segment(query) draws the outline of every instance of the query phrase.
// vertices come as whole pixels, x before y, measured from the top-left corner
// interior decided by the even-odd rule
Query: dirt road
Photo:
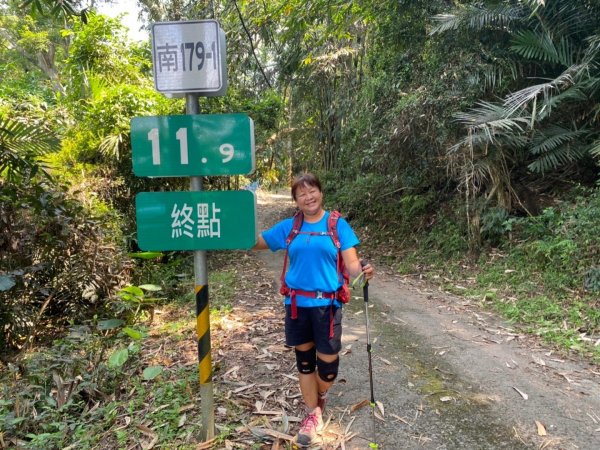
[[[373,419],[371,408],[367,406],[351,411],[352,407],[369,398],[364,305],[362,298],[354,298],[344,311],[344,332],[340,374],[337,383],[332,389],[329,406],[330,422],[354,432],[355,436],[344,444],[347,449],[369,448],[369,443],[375,441],[382,449],[600,449],[600,368],[559,355],[539,345],[535,338],[525,336],[492,314],[480,309],[475,302],[439,291],[417,280],[397,276],[388,268],[378,265],[376,279],[370,284],[370,315],[375,399],[384,407],[383,419]],[[260,227],[266,227],[288,214],[292,206],[288,196],[258,193]],[[266,251],[253,253],[276,282],[281,272],[282,255]]]

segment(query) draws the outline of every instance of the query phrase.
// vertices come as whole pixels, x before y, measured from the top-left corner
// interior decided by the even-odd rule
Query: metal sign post
[[[212,381],[212,364],[210,330],[210,317],[206,252],[198,249],[194,254],[195,291],[196,309],[196,324],[198,348],[198,365],[200,388],[202,423],[201,439],[205,442],[215,437],[214,406],[214,401]],[[186,114],[199,114],[198,95],[194,94],[186,94]],[[202,177],[191,177],[190,190],[194,192],[202,192]]]
[[[201,439],[206,442],[215,437],[214,400],[213,396],[209,301],[206,250],[218,249],[249,248],[253,246],[256,238],[256,203],[254,195],[249,191],[204,192],[201,176],[247,174],[253,172],[255,163],[253,121],[243,114],[199,115],[199,96],[223,96],[227,88],[225,35],[216,20],[154,23],[152,27],[152,53],[155,88],[169,97],[186,97],[186,115],[174,116],[132,118],[131,125],[132,159],[134,172],[137,176],[162,177],[191,176],[190,192],[153,192],[139,193],[136,197],[136,213],[139,247],[145,250],[194,250],[196,317],[202,421]]]

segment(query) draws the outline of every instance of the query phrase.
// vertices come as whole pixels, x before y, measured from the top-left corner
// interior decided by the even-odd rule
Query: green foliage
[[[475,29],[482,40],[492,33],[505,38],[491,40],[493,52],[519,70],[513,72],[515,79],[514,87],[501,101],[492,103],[483,98],[470,112],[457,114],[457,118],[468,130],[466,137],[451,147],[451,156],[457,155],[457,177],[463,179],[463,188],[473,197],[486,193],[494,193],[496,204],[512,212],[518,210],[517,177],[524,179],[524,169],[531,170],[530,183],[537,179],[544,189],[555,188],[540,176],[561,170],[561,178],[578,181],[582,173],[588,172],[592,163],[590,159],[597,137],[596,131],[598,90],[594,87],[598,85],[600,77],[596,61],[599,53],[597,21],[590,19],[600,13],[600,9],[586,2],[557,1],[546,4],[535,2],[526,3],[508,0],[500,3],[466,8],[453,14],[435,17],[439,24],[434,32],[452,32],[456,37],[465,28]],[[508,9],[513,11],[509,21],[505,13]]]
[[[583,329],[594,329],[598,317],[584,307],[596,288],[600,210],[597,190],[579,192],[577,202],[551,199],[573,182],[591,185],[597,176],[598,137],[598,6],[589,1],[535,1],[463,2],[452,8],[445,0],[335,2],[320,0],[311,2],[274,0],[263,2],[143,2],[144,12],[154,20],[218,16],[228,38],[229,91],[225,97],[201,99],[202,113],[246,112],[255,120],[257,172],[247,177],[204,179],[207,189],[231,189],[255,180],[265,187],[285,183],[287,175],[305,169],[321,173],[328,205],[341,210],[352,222],[365,225],[365,240],[383,248],[381,255],[411,273],[429,266],[451,278],[461,270],[454,261],[482,243],[484,254],[495,260],[495,251],[507,252],[503,265],[482,263],[486,297],[505,303],[510,316],[549,327],[564,317]],[[0,273],[0,320],[5,326],[4,345],[22,346],[29,332],[47,322],[66,323],[65,315],[81,317],[94,307],[104,315],[97,331],[125,339],[118,347],[128,352],[126,362],[117,356],[109,377],[136,364],[135,348],[145,333],[133,325],[152,315],[151,291],[140,288],[148,283],[159,284],[165,297],[191,301],[185,256],[168,253],[146,260],[125,258],[124,253],[136,247],[133,196],[139,191],[188,189],[187,179],[142,179],[132,174],[129,126],[131,117],[184,113],[184,101],[164,98],[152,88],[150,47],[127,42],[119,21],[93,14],[77,19],[80,2],[27,1],[34,12],[29,16],[13,2],[0,5],[0,118],[0,186],[2,190],[0,249],[4,272]],[[86,428],[74,424],[29,429],[31,440],[56,444],[71,431],[84,441]],[[215,311],[229,311],[235,274],[221,274],[210,281]],[[527,298],[539,292],[529,311],[524,303],[508,301],[496,285],[507,286]],[[128,436],[116,432],[110,444],[125,446]],[[106,421],[116,420],[116,409],[106,404]],[[54,152],[51,135],[60,141],[60,151]],[[49,166],[53,181],[39,176]]]
[[[131,324],[146,320],[153,315],[155,305],[163,299],[146,295],[145,291],[154,292],[162,290],[160,286],[150,285],[133,286],[133,285],[122,288],[117,292],[115,297],[109,304],[110,309],[114,312],[115,316],[119,318],[124,319],[126,323]],[[129,333],[130,337],[133,337],[130,331]]]
[[[600,267],[592,267],[585,273],[584,278],[584,287],[588,292],[593,293],[600,293]]]
[[[30,7],[32,14],[48,15],[67,18],[77,15],[81,15],[83,20],[85,20],[85,10],[78,12],[76,8],[79,2],[75,0],[22,0],[22,7]]]
[[[89,79],[95,76],[110,84],[127,83],[135,85],[148,83],[145,76],[149,70],[149,55],[144,49],[146,44],[127,44],[126,28],[117,20],[108,18],[102,15],[90,14],[87,23],[75,22],[69,33],[73,39],[69,49],[69,55],[66,61],[66,69],[70,72],[71,86],[70,96],[76,98],[85,95],[95,81]]]
[[[420,251],[427,255],[436,254],[440,257],[445,258],[456,258],[465,253],[468,249],[468,243],[465,232],[455,220],[444,218],[439,218],[429,232],[424,236],[417,237]],[[438,263],[445,265],[443,261],[438,260]]]
[[[497,245],[506,234],[506,233],[512,229],[512,221],[510,221],[508,212],[502,208],[491,208],[482,213],[481,221],[481,225],[480,229],[482,237],[493,245]]]
[[[56,340],[51,347],[29,355],[21,361],[19,368],[12,366],[14,373],[3,373],[0,391],[0,417],[5,439],[18,438],[30,449],[55,448],[66,448],[70,443],[78,442],[85,448],[89,448],[98,439],[105,440],[90,430],[102,430],[115,422],[117,407],[113,399],[122,386],[130,382],[132,369],[139,367],[140,349],[138,344],[122,342],[116,335],[94,333],[89,326],[71,326],[70,333],[63,339]],[[139,368],[138,378],[142,380],[142,372]],[[114,392],[110,397],[103,392]]]
[[[143,372],[143,376],[144,380],[149,381],[154,379],[160,375],[163,372],[163,368],[160,366],[151,366],[146,368],[145,368]]]
[[[12,183],[18,180],[29,179],[35,176],[41,168],[38,157],[47,153],[56,145],[56,140],[48,131],[44,126],[30,124],[8,119],[3,119],[0,115],[0,173],[7,181]]]
[[[178,358],[181,345],[178,341],[194,336],[194,324],[193,305],[188,296],[184,305],[191,311],[182,327],[165,321],[169,326],[161,328],[161,344],[156,344],[153,339],[138,339],[127,332],[126,322],[120,319],[86,320],[81,324],[70,326],[66,335],[34,353],[23,353],[14,366],[11,362],[7,371],[0,371],[0,424],[5,442],[19,438],[25,448],[64,448],[71,446],[86,448],[138,444],[142,437],[134,427],[121,434],[123,418],[128,416],[135,424],[150,420],[165,425],[154,428],[160,445],[183,447],[189,436],[198,434],[200,421],[196,408],[186,408],[186,413],[182,415],[182,408],[199,400],[198,393],[197,368],[193,365],[171,363],[167,369],[161,362]],[[212,323],[229,310],[238,278],[233,270],[222,271],[212,266],[210,273],[211,302],[216,309],[212,311]],[[130,286],[121,290],[122,301],[133,303],[143,302],[148,292],[157,292],[159,286],[148,284],[139,286]],[[167,316],[172,317],[182,310],[183,304],[163,302],[161,310]],[[193,277],[186,277],[181,282],[193,297]],[[165,275],[163,271],[146,272],[149,282],[151,276],[160,279]],[[154,260],[154,266],[158,268],[164,264]],[[213,266],[219,265],[216,255],[212,262]],[[192,271],[192,265],[188,264],[186,274]],[[141,335],[145,336],[146,327],[142,327]],[[110,307],[103,310],[110,315]],[[189,257],[182,262],[191,263]]]
[[[209,281],[211,301],[211,313],[227,313],[232,311],[232,305],[236,292],[236,274],[232,271],[219,271],[209,275]]]
[[[109,228],[102,229],[97,226],[97,219],[89,216],[81,206],[64,192],[52,185],[25,183],[21,185],[5,184],[0,180],[2,188],[0,214],[0,244],[2,269],[16,282],[12,288],[0,293],[0,316],[2,321],[0,344],[4,349],[18,347],[42,324],[48,321],[58,325],[78,316],[108,294],[111,288],[121,281],[126,263],[117,248],[109,244],[115,236],[109,233]]]

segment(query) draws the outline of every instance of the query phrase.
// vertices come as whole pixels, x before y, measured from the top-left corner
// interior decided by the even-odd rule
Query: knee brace
[[[339,362],[339,356],[334,361],[330,362],[323,361],[318,356],[316,362],[318,369],[318,374],[321,379],[326,382],[333,382],[336,378],[338,374]]]
[[[297,368],[300,373],[305,374],[310,374],[314,372],[316,367],[316,348],[314,347],[309,350],[303,351],[295,349]]]

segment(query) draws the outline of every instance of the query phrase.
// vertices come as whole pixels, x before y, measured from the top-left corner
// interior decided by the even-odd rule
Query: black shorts
[[[291,319],[291,306],[286,304],[285,328],[286,344],[290,346],[295,346],[314,341],[318,352],[323,354],[332,355],[339,353],[341,349],[342,323],[342,308],[334,306],[316,307],[307,308],[301,307],[297,308],[297,319]],[[333,338],[330,337],[331,308],[333,308]]]

